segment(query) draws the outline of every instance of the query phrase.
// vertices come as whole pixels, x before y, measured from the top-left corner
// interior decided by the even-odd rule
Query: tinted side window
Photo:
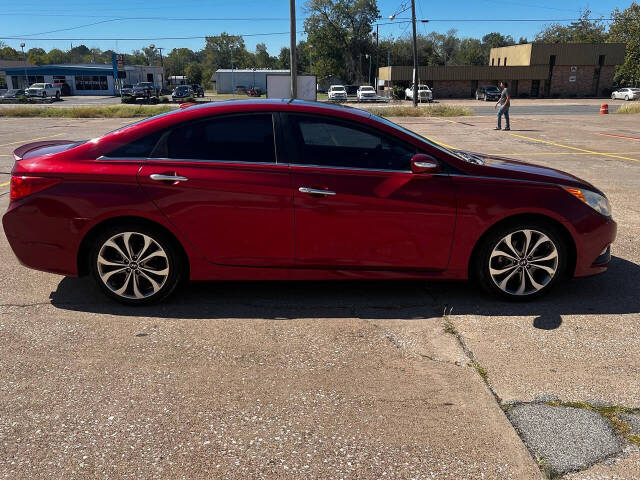
[[[293,123],[297,146],[297,163],[335,167],[346,167],[364,169],[403,170],[410,170],[410,159],[415,154],[415,150],[381,134],[346,123],[329,119],[290,115],[289,117]]]
[[[146,136],[129,143],[121,146],[107,155],[106,156],[114,158],[146,158],[150,156],[152,151],[158,142],[163,132],[159,131]]]
[[[272,114],[251,114],[228,116],[186,124],[172,129],[162,141],[167,142],[154,152],[154,156],[160,156],[175,159],[184,159],[276,163]]]

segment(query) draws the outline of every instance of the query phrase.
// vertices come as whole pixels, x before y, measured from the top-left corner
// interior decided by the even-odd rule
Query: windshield
[[[497,87],[493,86],[486,86],[488,87],[483,87],[488,91],[499,91],[499,89]]]
[[[44,88],[45,83],[36,83],[31,85],[31,88]]]
[[[369,86],[363,86],[365,87],[360,87],[360,90],[363,91],[374,91],[373,87]]]
[[[331,86],[332,91],[344,91],[345,89],[344,87],[340,86],[336,87],[336,86],[332,87]]]

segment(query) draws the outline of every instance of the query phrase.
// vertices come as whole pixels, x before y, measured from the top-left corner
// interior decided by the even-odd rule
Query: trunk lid
[[[47,140],[45,141],[33,142],[21,146],[13,151],[14,159],[17,161],[34,157],[53,154],[64,151],[86,142],[84,141],[79,142],[71,140]]]

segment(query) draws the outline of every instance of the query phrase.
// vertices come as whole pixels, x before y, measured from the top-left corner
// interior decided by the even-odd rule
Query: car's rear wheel
[[[561,235],[551,226],[544,223],[531,222],[523,225],[512,225],[498,229],[487,236],[481,246],[475,263],[476,277],[487,291],[507,299],[517,301],[524,301],[535,298],[546,293],[563,277],[567,262],[567,248]]]
[[[629,101],[629,96],[627,95],[625,95],[624,99],[625,101]]]
[[[612,100],[615,100],[616,99],[616,95],[614,94],[612,94],[611,97]]]
[[[90,259],[94,279],[107,296],[120,302],[135,305],[155,303],[162,300],[172,293],[181,281],[183,268],[178,252],[173,242],[165,235],[152,229],[139,226],[127,225],[107,229],[97,237]]]

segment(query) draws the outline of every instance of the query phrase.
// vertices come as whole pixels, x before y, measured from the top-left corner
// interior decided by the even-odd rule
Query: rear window
[[[132,142],[123,145],[105,156],[112,158],[147,158],[151,156],[151,153],[158,142],[163,132],[162,131],[158,131],[138,139]]]

